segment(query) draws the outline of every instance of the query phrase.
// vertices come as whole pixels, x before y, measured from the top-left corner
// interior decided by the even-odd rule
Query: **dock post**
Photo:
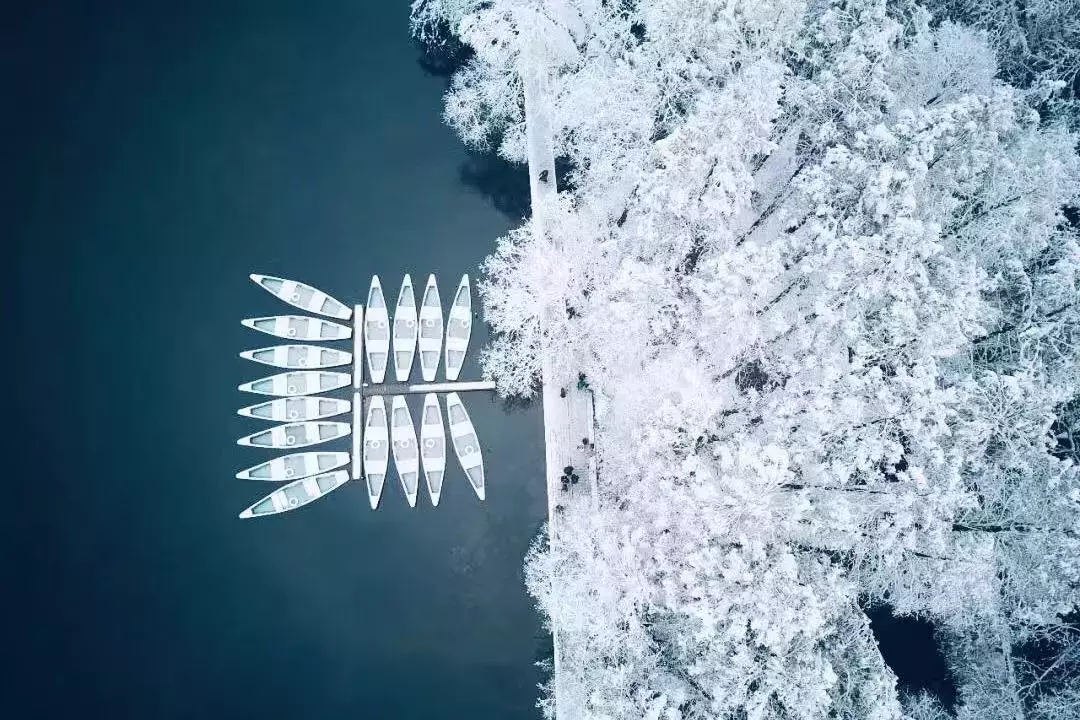
[[[361,389],[363,384],[364,363],[363,358],[363,327],[364,307],[359,303],[354,307],[353,352],[353,384],[354,390],[352,408],[352,445],[351,472],[352,480],[360,480],[362,473],[363,427],[363,405]]]

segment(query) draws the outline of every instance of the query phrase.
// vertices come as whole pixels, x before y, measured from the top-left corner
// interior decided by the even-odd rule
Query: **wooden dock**
[[[491,381],[456,381],[413,383],[400,383],[392,382],[377,384],[371,384],[364,381],[363,327],[364,307],[358,304],[354,306],[353,349],[353,381],[351,478],[356,481],[363,479],[363,456],[365,411],[364,398],[376,395],[399,395],[455,392],[494,391],[497,383]]]
[[[387,383],[375,385],[365,384],[362,391],[365,396],[376,395],[392,395],[484,391],[493,391],[496,387],[496,383],[492,381],[449,381],[445,382],[405,383]]]
[[[364,441],[364,410],[362,390],[364,374],[363,329],[364,306],[358,303],[354,308],[354,319],[353,338],[354,344],[353,367],[353,385],[354,389],[352,411],[352,440],[351,479],[357,482],[363,478],[363,470],[362,465]]]

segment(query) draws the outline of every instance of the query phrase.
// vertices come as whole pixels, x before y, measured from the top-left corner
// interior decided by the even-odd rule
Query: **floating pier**
[[[492,391],[496,389],[496,383],[492,381],[454,381],[450,382],[434,382],[414,384],[402,383],[386,383],[379,385],[364,384],[363,395],[393,395],[453,392],[486,391]]]
[[[361,480],[363,476],[362,465],[364,441],[364,409],[361,392],[364,376],[363,330],[364,314],[364,308],[362,304],[356,304],[354,308],[354,326],[353,330],[354,346],[353,383],[354,391],[352,409],[352,434],[351,479],[355,481]]]
[[[352,439],[351,472],[352,480],[357,481],[362,478],[362,468],[364,433],[364,418],[362,396],[359,392],[355,392],[353,398]]]

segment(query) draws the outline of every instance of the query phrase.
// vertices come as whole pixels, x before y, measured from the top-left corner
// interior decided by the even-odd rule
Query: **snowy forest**
[[[528,589],[563,642],[559,717],[613,720],[783,719],[1064,720],[1080,718],[1080,161],[1080,3],[1076,0],[600,0],[416,0],[411,27],[422,42],[468,49],[446,96],[445,119],[469,146],[524,164],[528,158],[521,72],[525,65],[545,72],[544,109],[561,170],[543,233],[526,218],[485,262],[481,295],[497,339],[485,354],[485,370],[509,397],[537,394],[542,355],[559,374],[585,374],[595,395],[600,486],[596,505],[568,507],[557,543],[541,537],[524,563]],[[909,689],[885,659],[869,620],[872,609],[928,622],[955,692],[949,698]],[[537,700],[549,717],[556,711],[550,683]]]

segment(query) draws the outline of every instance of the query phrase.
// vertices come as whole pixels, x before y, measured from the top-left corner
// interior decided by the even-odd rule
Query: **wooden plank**
[[[353,480],[360,480],[362,476],[362,469],[364,433],[364,423],[363,400],[361,393],[355,391],[353,398],[352,437],[351,476]]]
[[[365,387],[363,391],[365,395],[384,395],[419,394],[447,392],[491,391],[495,389],[496,385],[493,381],[449,381],[443,382],[419,383],[415,384],[395,383],[387,383],[380,385],[370,385]]]
[[[364,371],[363,342],[363,326],[364,310],[363,305],[354,305],[354,321],[353,338],[354,342],[353,363],[353,386],[355,390],[359,390],[363,386]]]
[[[362,463],[364,419],[362,395],[360,391],[363,385],[364,369],[363,344],[363,331],[364,309],[363,305],[357,303],[354,307],[354,328],[353,333],[354,347],[353,385],[355,390],[353,397],[351,477],[353,481],[360,480],[362,476]]]

